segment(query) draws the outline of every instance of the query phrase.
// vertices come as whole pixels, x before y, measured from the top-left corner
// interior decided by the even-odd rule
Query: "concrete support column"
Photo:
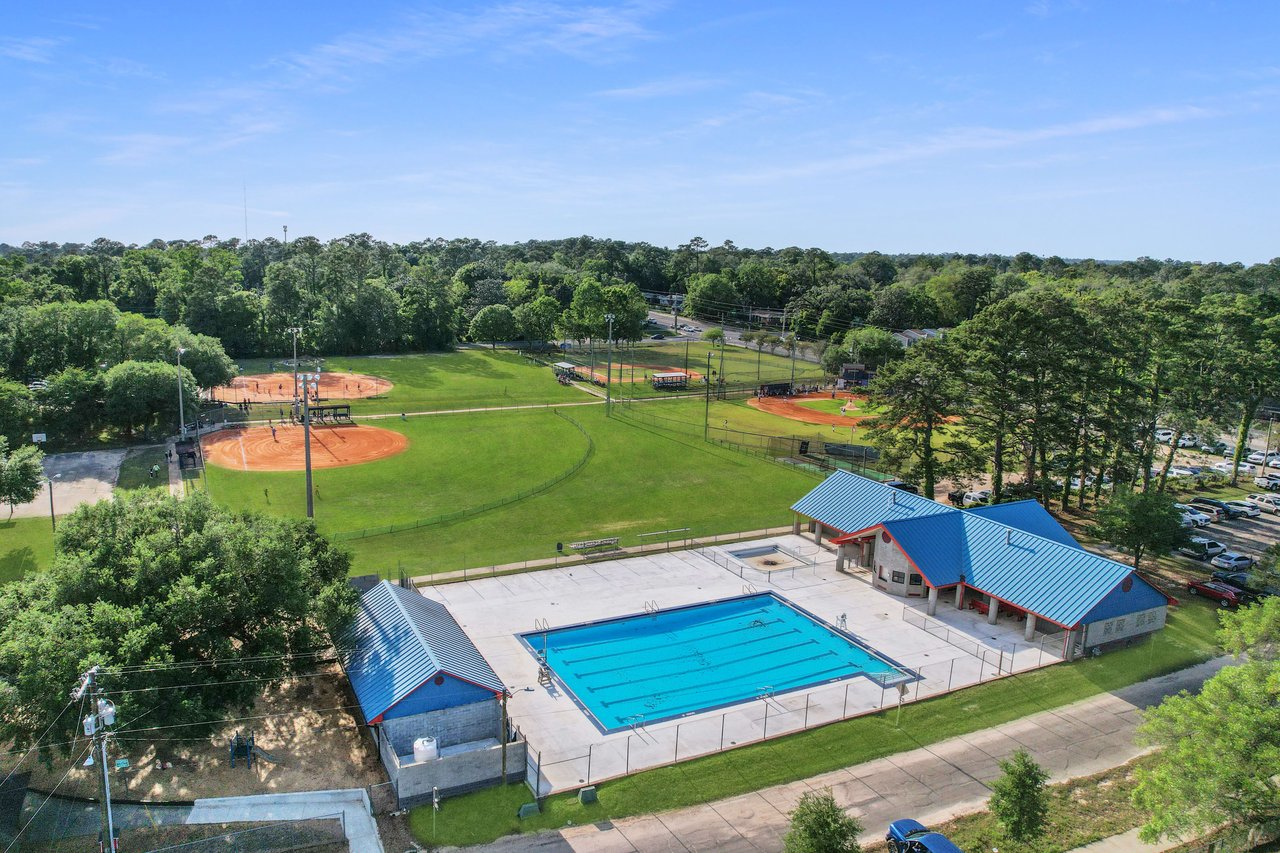
[[[927,615],[934,616],[936,613],[938,598],[938,591],[936,587],[930,587],[928,592]]]
[[[1027,613],[1026,618],[1026,623],[1024,631],[1024,639],[1030,641],[1033,639],[1037,623],[1037,618],[1035,614]]]
[[[961,610],[964,608],[965,596],[965,587],[963,583],[956,586],[955,601],[955,608]]]
[[[814,540],[815,544],[820,546],[822,544],[823,526],[821,522],[815,522],[814,531]]]
[[[999,604],[991,595],[986,596],[988,608],[987,620],[988,624],[995,625],[997,621]]]
[[[793,535],[799,536],[801,533],[801,516],[797,513],[793,513],[793,525],[792,529]]]
[[[836,560],[836,568],[838,572],[844,572],[846,561],[846,551],[847,545],[842,544],[837,547]]]

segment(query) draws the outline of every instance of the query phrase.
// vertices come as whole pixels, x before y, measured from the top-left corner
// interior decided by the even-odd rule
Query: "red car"
[[[1188,594],[1203,596],[1217,601],[1220,607],[1237,607],[1244,603],[1246,596],[1244,592],[1236,587],[1219,581],[1209,581],[1193,580],[1188,583]]]

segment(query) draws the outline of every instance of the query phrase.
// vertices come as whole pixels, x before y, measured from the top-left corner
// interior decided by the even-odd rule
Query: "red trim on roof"
[[[844,544],[877,529],[883,529],[883,523],[878,523],[869,527],[833,538],[827,540],[835,545]]]

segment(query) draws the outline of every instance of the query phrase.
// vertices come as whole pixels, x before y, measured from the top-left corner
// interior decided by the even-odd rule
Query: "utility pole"
[[[93,745],[88,764],[100,764],[101,774],[100,794],[101,824],[99,851],[104,853],[117,851],[111,802],[107,745],[108,734],[107,727],[115,724],[115,706],[103,696],[95,679],[100,667],[94,666],[83,675],[81,685],[72,692],[72,699],[78,699],[87,696],[91,711],[83,719],[83,732],[92,739]]]
[[[186,350],[179,345],[176,349],[177,357],[177,382],[180,423],[180,435],[184,440],[186,436],[186,428],[184,410],[182,377],[181,372],[181,356]]]
[[[610,414],[611,408],[612,344],[612,330],[615,317],[614,313],[608,313],[604,316],[608,323],[607,352],[606,395],[606,414]]]
[[[287,250],[288,244],[288,226],[284,224],[283,228],[284,240],[284,246]]]

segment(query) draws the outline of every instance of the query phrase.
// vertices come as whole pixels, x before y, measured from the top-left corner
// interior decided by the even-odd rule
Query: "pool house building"
[[[898,597],[926,599],[926,614],[934,616],[941,601],[956,608],[977,610],[994,626],[1002,616],[1025,621],[1024,636],[1029,640],[1037,630],[1063,630],[1065,656],[1072,657],[1143,637],[1164,627],[1169,599],[1128,566],[1085,550],[1038,502],[1031,500],[958,510],[849,472],[836,472],[794,505],[793,533],[809,532],[816,543],[836,547],[838,571],[866,575],[874,588]]]

